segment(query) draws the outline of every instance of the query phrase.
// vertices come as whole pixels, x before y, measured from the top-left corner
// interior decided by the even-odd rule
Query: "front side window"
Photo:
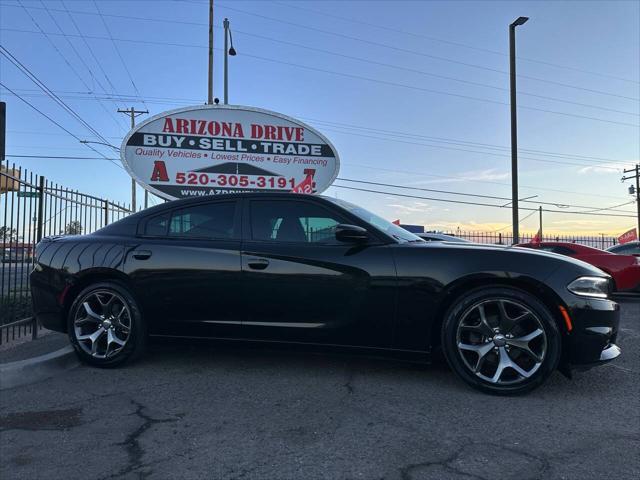
[[[251,201],[251,235],[253,240],[325,244],[340,244],[335,238],[335,229],[338,224],[343,223],[342,220],[324,208],[320,206],[304,202],[278,201]]]
[[[424,242],[421,238],[405,229],[386,220],[358,206],[345,201],[329,197],[325,197],[326,199],[339,206],[345,209],[368,224],[372,225],[379,230],[392,237],[399,242]]]
[[[188,207],[174,211],[169,222],[168,236],[173,237],[195,238],[228,239],[234,238],[234,226],[235,210],[236,206],[235,202],[222,203],[204,204]]]

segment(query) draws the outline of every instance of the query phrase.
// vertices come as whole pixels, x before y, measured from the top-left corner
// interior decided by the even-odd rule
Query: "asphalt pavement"
[[[5,391],[0,394],[0,479],[103,479],[114,478],[193,479],[449,479],[640,479],[640,303],[625,304],[619,342],[624,354],[614,363],[585,372],[570,380],[557,373],[541,388],[523,397],[494,397],[469,389],[443,365],[422,366],[393,360],[363,358],[355,355],[319,354],[184,342],[154,345],[147,356],[129,367],[112,370],[79,367],[42,382]]]

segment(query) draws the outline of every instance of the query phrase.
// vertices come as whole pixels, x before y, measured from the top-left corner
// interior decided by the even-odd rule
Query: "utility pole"
[[[518,17],[513,23],[509,25],[509,42],[510,64],[510,91],[511,123],[511,154],[512,160],[511,164],[512,174],[512,202],[513,244],[519,243],[518,179],[517,140],[517,120],[516,97],[516,60],[515,37],[515,27],[522,25],[528,20],[528,17]]]
[[[209,0],[209,39],[208,62],[209,60],[208,69],[208,99],[207,104],[212,106],[213,102],[213,45],[214,41],[213,28],[213,0]]]
[[[635,179],[635,190],[632,185],[629,189],[629,191],[632,195],[634,192],[636,196],[637,216],[637,223],[638,235],[640,235],[640,164],[636,164],[635,168],[633,169],[624,170],[623,174],[633,173],[633,175],[623,177],[622,181],[630,180],[631,179]]]
[[[542,206],[539,206],[539,229],[540,241],[542,241],[543,233],[542,211]]]
[[[135,118],[142,114],[148,114],[148,110],[136,110],[133,106],[129,109],[118,109],[117,112],[126,114],[130,116],[131,130],[133,130],[135,126]],[[135,212],[137,208],[136,197],[136,183],[132,176],[131,183],[131,200],[132,210]],[[148,193],[145,189],[145,208],[147,207],[148,201]]]

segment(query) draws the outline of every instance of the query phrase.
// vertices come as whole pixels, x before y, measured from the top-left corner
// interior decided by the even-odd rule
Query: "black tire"
[[[555,319],[543,302],[527,292],[511,287],[482,287],[473,290],[458,298],[445,315],[441,336],[443,351],[448,364],[459,377],[472,387],[487,393],[502,395],[524,394],[540,386],[558,366],[561,355],[561,336]],[[535,332],[537,336],[527,341],[524,348],[514,346],[517,340],[531,337]],[[521,320],[514,321],[513,313],[528,311],[531,315],[517,315]],[[522,375],[507,363],[511,362],[529,377]],[[503,328],[503,315],[507,315],[505,323],[513,327]],[[520,334],[525,328],[532,331],[528,334]],[[487,331],[493,332],[485,336],[486,326],[492,327]],[[502,330],[508,330],[513,333],[503,334]],[[468,347],[473,347],[479,351],[471,351]]]
[[[93,366],[107,368],[119,366],[126,362],[130,362],[141,356],[146,346],[146,330],[140,309],[134,297],[124,285],[115,281],[107,281],[91,285],[81,291],[74,301],[69,311],[67,319],[68,334],[72,345],[81,361]],[[126,315],[121,324],[111,312],[106,313],[101,321],[96,320],[94,316],[88,315],[84,303],[94,303],[100,299],[110,298],[107,296],[112,294],[114,299],[107,308],[119,310],[126,306]],[[89,339],[78,339],[91,332],[83,332],[84,327],[91,329],[95,327],[97,333],[100,328],[104,331],[98,338],[95,355],[89,352],[89,345],[93,346],[93,341]],[[116,347],[109,352],[109,344],[103,352],[101,346],[108,342],[106,337],[111,329],[111,335],[119,341],[127,334],[124,345],[118,348],[117,343],[113,342]],[[105,330],[104,323],[100,323],[111,318],[113,325]],[[83,316],[89,319],[90,325],[77,316]],[[97,310],[92,305],[92,311]],[[103,305],[98,303],[98,308]]]

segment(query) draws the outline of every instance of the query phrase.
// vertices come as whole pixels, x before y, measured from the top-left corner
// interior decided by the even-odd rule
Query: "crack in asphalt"
[[[347,367],[347,377],[346,381],[347,382],[342,385],[347,389],[348,394],[353,394],[355,390],[353,383],[355,376],[355,371],[354,367],[348,364]]]
[[[136,410],[130,414],[136,416],[143,421],[136,429],[129,433],[123,442],[116,443],[115,445],[124,447],[128,457],[128,464],[119,471],[102,478],[119,478],[127,474],[133,473],[137,470],[150,466],[150,464],[143,464],[142,459],[145,453],[144,449],[140,443],[141,436],[149,429],[158,424],[177,422],[184,415],[175,415],[180,418],[171,418],[159,419],[153,418],[144,412],[148,407],[134,399],[130,399],[131,403],[136,406]],[[153,470],[147,471],[138,471],[138,478],[142,479],[146,478],[152,474]]]
[[[453,453],[441,460],[426,461],[407,465],[400,469],[401,480],[413,480],[413,473],[417,470],[434,466],[439,466],[451,473],[473,479],[480,480],[493,480],[496,476],[487,477],[466,472],[451,464],[460,459],[464,451],[469,447],[477,445],[494,447],[498,449],[516,454],[527,458],[541,464],[535,473],[530,477],[520,477],[521,480],[543,478],[547,471],[551,468],[551,464],[546,458],[508,446],[492,443],[481,443],[470,441],[464,443]]]

